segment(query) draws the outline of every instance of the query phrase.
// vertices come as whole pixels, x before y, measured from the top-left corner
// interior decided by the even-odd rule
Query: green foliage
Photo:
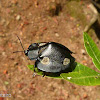
[[[66,73],[62,73],[58,76],[53,76],[55,75],[49,76],[45,76],[48,77],[57,78],[66,80],[72,83],[79,85],[91,86],[96,85],[100,85],[100,73],[95,71],[92,69],[88,67],[83,65],[76,62],[74,62],[71,67],[71,69],[74,71]],[[94,65],[95,63],[96,69],[97,67],[100,71],[100,51],[94,42],[87,33],[84,33],[84,44],[87,52],[90,56],[92,58]],[[37,70],[37,68],[35,68],[36,71],[38,75],[43,75],[43,72]],[[32,65],[28,65],[28,68],[33,71],[34,70],[34,66]]]
[[[75,64],[77,64],[74,70],[73,71],[73,72],[66,73],[62,73],[60,76],[64,79],[70,82],[80,85],[84,85],[88,86],[95,85],[100,85],[100,73],[97,72],[91,69],[90,68],[78,63]]]
[[[87,52],[90,56],[92,58],[93,62],[98,70],[100,70],[100,51],[94,42],[89,36],[87,33],[84,33],[84,44]]]

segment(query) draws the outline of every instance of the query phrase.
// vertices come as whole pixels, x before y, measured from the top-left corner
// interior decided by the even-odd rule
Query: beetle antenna
[[[14,51],[13,53],[21,52],[25,52],[23,51]]]
[[[20,42],[21,46],[23,50],[24,51],[15,51],[12,53],[22,52],[26,51],[25,50],[19,37],[18,38],[18,34],[17,37]]]
[[[19,37],[18,38],[18,34],[17,37],[20,42],[21,46],[23,50],[24,52],[25,50]],[[19,50],[18,52],[20,52]],[[22,52],[22,51],[21,50],[21,52]]]

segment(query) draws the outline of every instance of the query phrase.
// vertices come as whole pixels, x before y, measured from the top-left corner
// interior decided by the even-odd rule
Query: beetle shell
[[[35,68],[36,67],[40,70],[44,72],[48,72],[55,73],[63,71],[70,67],[71,63],[73,63],[75,59],[71,56],[72,52],[66,47],[58,43],[52,42],[45,42],[41,43],[33,43],[29,46],[28,50],[25,50],[25,55],[29,57],[30,60],[36,60],[35,64]]]
[[[42,52],[40,52],[38,57],[35,63],[35,67],[36,67],[40,70],[46,72],[51,72],[53,73],[60,72],[70,67],[70,65],[74,60],[74,59],[71,55],[72,52],[67,48],[64,46],[58,43],[52,42],[50,42],[48,43],[41,48],[40,46],[40,50],[43,49]]]

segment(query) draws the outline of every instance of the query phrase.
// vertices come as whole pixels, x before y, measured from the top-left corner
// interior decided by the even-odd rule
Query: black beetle
[[[27,57],[31,60],[37,60],[35,61],[34,70],[36,66],[37,68],[38,69],[44,72],[45,74],[45,72],[54,73],[58,73],[63,71],[70,67],[73,62],[74,62],[75,58],[71,56],[72,52],[66,47],[61,44],[54,42],[43,42],[39,43],[33,43],[29,46],[27,50],[24,50],[23,45],[22,47],[26,56],[29,56]],[[22,44],[20,40],[21,46]],[[18,38],[20,41],[19,37]]]

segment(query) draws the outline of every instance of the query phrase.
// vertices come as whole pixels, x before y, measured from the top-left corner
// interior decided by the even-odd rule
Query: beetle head
[[[33,43],[27,48],[29,49],[24,51],[25,55],[29,57],[30,60],[34,60],[37,59],[39,50],[39,46],[38,43]]]
[[[32,60],[36,60],[38,56],[39,48],[39,44],[37,43],[33,43],[29,46],[27,50],[25,50],[19,37],[17,35],[17,37],[20,42],[21,46],[23,50],[24,51],[16,51],[12,53],[23,52],[24,52],[25,55],[28,56],[29,59]]]

